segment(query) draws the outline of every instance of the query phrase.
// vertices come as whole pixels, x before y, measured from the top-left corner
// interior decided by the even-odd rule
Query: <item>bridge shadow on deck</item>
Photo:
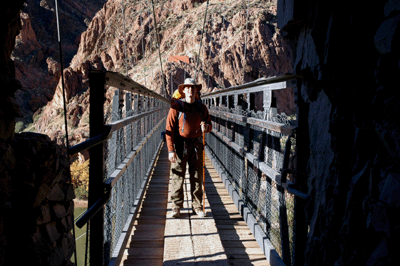
[[[243,218],[239,213],[236,207],[217,172],[213,167],[211,161],[206,157],[206,188],[207,196],[218,231],[220,238],[230,265],[270,265],[266,259],[266,258]]]
[[[264,255],[230,197],[216,171],[207,157],[206,160],[206,207],[207,217],[199,218],[192,214],[188,204],[189,196],[185,198],[186,206],[182,211],[180,219],[168,218],[168,191],[170,164],[167,158],[169,154],[165,144],[161,151],[146,190],[145,195],[132,231],[121,265],[127,266],[138,265],[269,265]],[[200,251],[194,250],[205,245],[205,250]],[[170,257],[169,252],[176,253]],[[217,247],[222,244],[223,249]]]

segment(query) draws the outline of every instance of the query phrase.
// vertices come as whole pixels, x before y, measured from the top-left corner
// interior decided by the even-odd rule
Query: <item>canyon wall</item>
[[[241,1],[212,1],[208,10],[208,17],[203,38],[201,33],[207,1],[179,0],[156,3],[155,10],[159,33],[160,51],[164,59],[162,72],[159,63],[153,16],[150,7],[147,3],[127,2],[122,6],[120,1],[62,1],[60,18],[64,55],[64,68],[68,124],[72,146],[88,137],[88,110],[89,105],[88,70],[99,69],[121,72],[159,93],[169,96],[171,85],[175,88],[188,76],[197,76],[198,82],[203,84],[203,93],[257,79],[291,72],[291,52],[276,27],[276,3],[272,1],[255,1],[248,7],[249,15],[248,31],[245,32],[246,8]],[[2,86],[0,101],[0,244],[0,264],[5,265],[71,265],[70,259],[74,248],[74,240],[71,231],[73,224],[73,201],[74,195],[69,173],[69,163],[65,155],[65,126],[63,122],[63,106],[60,73],[61,69],[56,36],[54,1],[16,1],[4,3],[2,13],[4,20],[0,29],[3,37],[0,46],[3,51],[0,64]],[[165,62],[169,55],[181,55],[190,57],[190,64],[178,62]],[[106,107],[110,106],[112,89],[108,89]],[[38,133],[14,133],[17,125],[17,130],[34,131]],[[20,257],[22,249],[25,255]]]
[[[308,158],[307,177],[309,199],[305,209],[308,231],[304,254],[295,254],[298,261],[304,260],[300,265],[400,265],[396,247],[400,233],[398,213],[400,209],[400,177],[399,173],[400,130],[398,121],[400,104],[400,95],[396,93],[400,54],[399,40],[400,2],[392,0],[388,1],[379,1],[369,4],[358,1],[350,1],[341,5],[334,1],[310,0],[306,1],[286,0],[278,0],[278,25],[285,34],[285,38],[292,46],[294,53],[293,62],[295,74],[302,75],[301,96],[307,105],[310,154],[299,154]]]
[[[263,0],[251,2],[249,6],[248,31],[245,30],[247,8],[239,1],[211,1],[207,11],[207,19],[201,41],[204,17],[207,8],[206,1],[177,0],[155,3],[155,12],[159,35],[158,37],[163,69],[161,70],[156,37],[156,33],[151,3],[139,2],[126,2],[123,6],[121,1],[109,0],[94,17],[86,31],[82,33],[78,50],[69,67],[64,70],[70,136],[70,142],[75,145],[88,137],[88,77],[89,69],[103,69],[123,73],[139,83],[156,92],[168,95],[182,83],[185,77],[197,77],[197,81],[203,85],[203,93],[254,80],[261,77],[268,77],[292,72],[291,61],[291,52],[276,27],[276,2]],[[31,130],[46,134],[61,143],[63,133],[62,92],[60,83],[58,83],[52,100],[35,114],[35,122]],[[169,55],[188,56],[191,63],[179,62],[168,62]],[[109,88],[105,105],[108,113],[113,90]],[[243,55],[246,47],[246,57]]]
[[[24,1],[19,0],[4,2],[0,12],[2,19],[0,26],[1,37],[0,48],[3,52],[0,56],[0,77],[2,84],[0,94],[0,212],[0,265],[73,265],[70,260],[75,247],[74,237],[71,232],[73,225],[74,193],[69,174],[69,163],[60,146],[57,145],[44,135],[32,133],[14,134],[15,119],[23,115],[13,93],[21,89],[21,84],[15,77],[15,67],[11,54],[15,46],[15,39],[21,28],[20,11],[23,7]]]
[[[22,115],[17,121],[17,131],[23,130],[35,121],[34,113],[52,100],[57,85],[60,78],[61,70],[61,56],[59,52],[59,41],[57,31],[57,25],[55,7],[55,1],[49,0],[26,0],[20,17],[22,27],[16,38],[15,46],[11,56],[15,64],[16,74],[16,78],[21,84],[21,88],[16,91],[15,96],[17,102],[21,109]],[[106,0],[94,0],[88,1],[78,0],[58,1],[60,33],[60,39],[62,46],[63,66],[67,68],[78,49],[81,35],[86,29],[96,12],[102,8]]]

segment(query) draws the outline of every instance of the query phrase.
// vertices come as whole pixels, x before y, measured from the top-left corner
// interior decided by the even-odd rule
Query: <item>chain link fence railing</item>
[[[155,101],[149,97],[145,97],[136,94],[126,93],[124,98],[125,104],[121,106],[119,91],[117,89],[113,100],[112,115],[112,122],[127,118],[132,115],[145,114],[142,118],[112,133],[112,137],[105,145],[108,151],[105,155],[105,161],[106,165],[105,170],[105,182],[109,181],[112,182],[119,169],[126,167],[126,170],[112,187],[111,197],[105,206],[104,221],[104,236],[105,258],[117,257],[120,250],[118,243],[122,241],[121,236],[124,229],[132,221],[128,219],[133,212],[132,208],[136,206],[135,201],[140,197],[140,193],[151,169],[152,169],[154,157],[158,152],[161,142],[161,132],[165,130],[165,122],[166,114],[165,109],[160,109],[154,105]],[[130,159],[132,161],[129,165],[127,164]],[[133,110],[131,103],[133,102]],[[106,265],[110,261],[106,261]]]
[[[218,165],[219,172],[230,181],[231,185],[243,204],[251,213],[255,221],[261,228],[265,236],[279,255],[282,262],[286,265],[290,265],[294,262],[295,230],[295,205],[296,197],[285,189],[282,178],[285,167],[292,170],[288,172],[295,172],[295,136],[296,112],[288,115],[283,113],[277,114],[277,107],[272,104],[275,100],[272,92],[277,89],[292,88],[296,80],[292,78],[267,81],[262,84],[258,83],[244,85],[213,93],[203,96],[203,100],[209,108],[212,117],[213,131],[206,138],[208,152],[214,162]],[[296,181],[293,175],[289,175],[287,182],[292,183]],[[290,147],[286,148],[287,139],[291,139]],[[286,150],[288,162],[284,163]],[[258,105],[255,95],[259,98]],[[295,108],[295,102],[291,103]]]
[[[88,255],[90,259],[90,265],[112,265],[117,264],[121,257],[128,238],[128,232],[140,204],[145,187],[162,143],[161,133],[165,130],[166,117],[169,107],[169,101],[130,79],[118,73],[96,71],[92,71],[89,78],[90,92],[90,139],[69,149],[70,155],[89,149],[90,158],[89,173],[89,209],[75,224],[81,229],[86,223],[90,229],[90,251]],[[113,99],[111,113],[104,114],[105,90],[106,85],[116,88]]]

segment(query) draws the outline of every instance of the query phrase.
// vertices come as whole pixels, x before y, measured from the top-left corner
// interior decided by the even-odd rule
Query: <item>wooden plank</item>
[[[129,243],[125,251],[125,255],[121,265],[129,266],[134,265],[170,265],[185,264],[218,265],[269,265],[262,253],[262,250],[258,247],[253,235],[245,224],[234,204],[228,195],[223,183],[207,158],[206,163],[207,170],[206,175],[206,207],[207,217],[200,218],[192,214],[190,193],[185,192],[185,200],[180,219],[168,218],[172,205],[168,200],[169,186],[165,185],[163,191],[162,187],[169,182],[169,168],[164,177],[160,170],[165,171],[165,164],[156,164],[152,177],[157,179],[151,180],[148,187],[136,221],[134,221],[134,229]],[[184,188],[190,190],[188,176],[185,180],[186,184]],[[159,229],[164,229],[161,234]]]
[[[163,260],[164,246],[165,215],[166,213],[168,189],[166,185],[163,187],[158,184],[167,184],[169,177],[169,169],[162,175],[152,175],[149,184],[146,188],[145,194],[136,219],[133,223],[133,228],[130,239],[127,245],[122,259],[120,265],[128,266],[141,265],[162,265]],[[162,163],[156,163],[153,173],[167,170]],[[160,153],[159,158],[165,158],[168,152],[165,144]]]
[[[161,259],[137,259],[133,260],[128,260],[124,261],[124,266],[140,266],[147,265],[162,266],[163,264],[163,260]]]
[[[145,248],[136,247],[134,248],[128,248],[128,260],[130,259],[134,260],[139,259],[143,260],[146,259],[162,259],[163,257],[163,248],[151,248],[143,247]]]
[[[188,199],[184,201],[184,205],[181,211],[180,218],[169,218],[171,214],[173,205],[169,201],[167,206],[168,210],[165,230],[164,235],[164,250],[163,265],[175,265],[179,262],[186,263],[194,263],[195,261],[193,246],[191,240],[191,230],[189,218],[189,210]],[[168,198],[170,198],[171,188],[171,182],[168,189],[169,193]],[[187,194],[185,190],[184,192],[185,196]],[[184,189],[188,186],[184,185]]]
[[[226,256],[221,242],[219,238],[218,232],[208,206],[207,197],[204,203],[206,208],[206,213],[209,212],[207,216],[203,218],[198,217],[192,213],[190,189],[190,184],[188,176],[186,175],[184,190],[185,199],[184,203],[184,207],[181,211],[181,218],[167,218],[166,224],[165,235],[164,265],[174,265],[188,263],[194,264],[199,263],[207,265],[207,263],[214,264],[218,261],[218,265],[228,265]],[[172,209],[172,203],[168,203],[169,213]]]
[[[263,252],[240,214],[225,187],[222,181],[216,172],[208,170],[208,178],[212,181],[207,188],[212,191],[212,194],[208,196],[209,203],[212,210],[218,232],[223,246],[229,261],[229,265],[269,265]],[[211,163],[207,157],[206,163],[207,167],[212,167]]]
[[[249,236],[248,237],[250,238],[246,239],[240,239],[240,241],[227,240],[223,241],[222,242],[225,248],[241,248],[239,249],[246,248],[252,248],[259,249],[259,246],[257,242],[252,240],[254,239]]]
[[[151,248],[163,248],[164,244],[164,241],[162,240],[146,241],[148,240],[137,240],[133,242],[131,242],[130,247],[133,248],[144,248],[142,247]]]
[[[260,255],[261,257],[263,256],[265,257],[262,251],[259,247],[253,248],[248,248],[238,247],[234,248],[229,247],[225,248],[225,250],[228,256],[231,254],[238,255]]]

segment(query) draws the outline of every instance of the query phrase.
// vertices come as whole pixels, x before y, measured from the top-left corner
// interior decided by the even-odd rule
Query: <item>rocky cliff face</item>
[[[32,117],[34,113],[48,103],[53,97],[58,82],[60,78],[61,59],[60,59],[56,17],[55,10],[55,1],[45,0],[40,1],[36,0],[27,0],[21,12],[21,30],[16,39],[15,47],[12,54],[12,57],[15,64],[16,73],[16,77],[21,84],[21,88],[16,91],[15,95],[17,102],[21,108],[22,116],[17,124],[17,130],[21,130],[30,123],[33,123]],[[58,1],[64,66],[68,66],[77,51],[80,41],[80,34],[86,30],[88,25],[95,14],[102,7],[106,0],[94,1]]]
[[[400,130],[398,122],[400,102],[394,86],[400,73],[399,65],[400,15],[399,1],[380,1],[372,5],[361,5],[353,1],[346,4],[345,9],[332,1],[311,0],[307,1],[287,1],[279,0],[279,11],[280,24],[295,50],[294,65],[295,73],[302,75],[301,97],[306,102],[304,110],[308,113],[309,152],[298,155],[309,157],[307,166],[308,178],[300,177],[298,182],[308,182],[308,192],[310,196],[305,209],[307,238],[300,245],[304,246],[304,253],[296,254],[296,259],[300,265],[399,265],[400,261],[397,252],[397,240],[400,234],[398,214],[400,207],[400,185],[399,170]]]
[[[20,10],[23,8],[24,0],[2,2],[0,32],[2,37],[0,41],[0,50],[4,52],[0,56],[1,86],[0,109],[0,247],[0,265],[72,265],[70,259],[74,249],[74,238],[71,233],[73,225],[73,203],[74,193],[70,178],[68,161],[61,151],[61,147],[51,142],[47,136],[33,133],[14,134],[15,118],[22,114],[13,94],[21,88],[21,84],[15,79],[15,65],[11,58],[11,54],[15,44],[15,39],[21,28]],[[27,36],[30,41],[35,45],[35,38]]]
[[[188,76],[194,77],[196,72],[198,82],[203,84],[204,94],[214,89],[240,84],[262,77],[283,74],[291,71],[290,50],[277,30],[275,21],[276,5],[275,1],[253,1],[249,6],[249,20],[247,34],[245,30],[246,10],[241,1],[213,1],[208,8],[208,15],[202,40],[201,33],[207,1],[179,0],[156,3],[155,8],[163,66],[163,73],[160,68],[152,9],[151,4],[127,2],[123,7],[121,1],[109,0],[100,11],[96,14],[85,32],[81,35],[79,48],[69,67],[64,70],[66,83],[65,87],[68,100],[68,118],[70,122],[72,143],[79,141],[87,136],[88,110],[88,69],[103,69],[124,73],[136,81],[159,93],[170,94],[171,84],[174,89]],[[45,108],[35,114],[35,123],[36,131],[45,133],[54,138],[63,134],[63,124],[61,111],[62,105],[62,93],[60,82],[55,91],[54,97]],[[190,58],[190,64],[179,62],[167,62],[168,55],[184,55]],[[244,57],[245,39],[246,41],[246,57]],[[196,69],[196,63],[199,56],[199,66]],[[199,54],[200,42],[203,46]]]

